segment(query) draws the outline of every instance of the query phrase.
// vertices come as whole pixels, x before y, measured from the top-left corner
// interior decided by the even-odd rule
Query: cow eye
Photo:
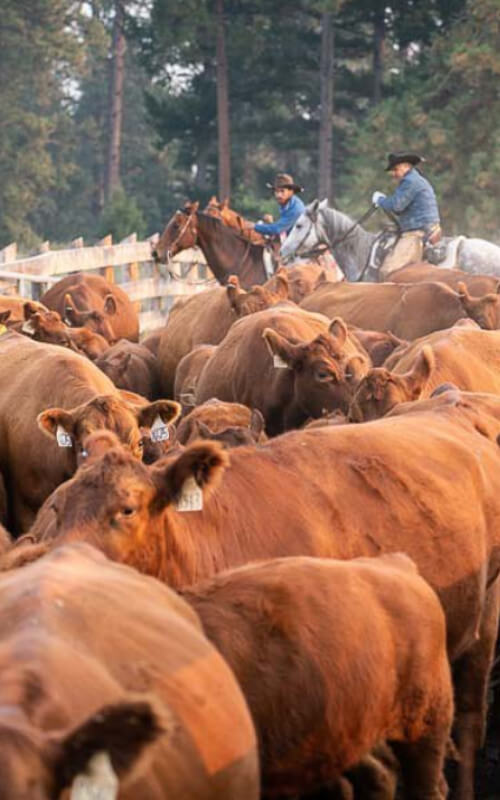
[[[86,459],[88,456],[88,451],[85,449],[81,449],[80,454],[81,458]]]
[[[316,378],[320,381],[326,382],[327,381],[335,379],[333,373],[328,370],[324,369],[320,369],[316,370]]]
[[[121,514],[125,517],[130,517],[134,515],[136,511],[135,507],[129,506],[124,506],[121,511]]]

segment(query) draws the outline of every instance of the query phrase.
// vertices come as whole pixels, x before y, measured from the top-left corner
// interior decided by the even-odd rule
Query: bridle
[[[168,265],[171,259],[171,253],[175,245],[179,242],[189,226],[197,212],[197,208],[189,212],[189,213],[182,209],[178,209],[176,214],[187,214],[187,218],[186,221],[170,245],[170,248],[166,252],[166,264]],[[196,240],[196,234],[195,237]]]

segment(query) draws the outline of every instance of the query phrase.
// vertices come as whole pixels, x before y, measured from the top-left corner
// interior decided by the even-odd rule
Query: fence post
[[[103,269],[105,278],[110,284],[115,282],[114,270],[114,266],[106,266]],[[112,235],[108,234],[99,241],[98,244],[100,246],[112,246]]]
[[[4,248],[0,250],[0,264],[4,264],[15,260],[17,256],[17,242],[12,242]],[[15,287],[7,280],[2,280],[0,283],[0,294],[5,293],[10,295],[12,288],[18,293],[17,281]]]

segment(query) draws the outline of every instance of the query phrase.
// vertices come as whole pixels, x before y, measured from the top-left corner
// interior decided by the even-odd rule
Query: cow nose
[[[152,252],[152,257],[154,261],[158,261],[158,253],[156,249],[153,249]]]

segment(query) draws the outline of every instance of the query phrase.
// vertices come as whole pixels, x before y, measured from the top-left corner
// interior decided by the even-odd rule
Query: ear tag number
[[[57,425],[56,435],[57,443],[59,447],[72,447],[73,444],[71,436],[63,429],[61,425]]]
[[[21,330],[23,330],[21,331],[30,335],[34,335],[36,332],[36,330],[31,320],[26,320],[23,324]]]
[[[282,359],[280,355],[279,355],[275,353],[273,355],[273,366],[276,368],[289,368],[289,365]]]
[[[201,511],[203,507],[203,494],[201,489],[196,482],[194,477],[190,476],[184,483],[180,494],[175,504],[176,510],[180,512],[193,511]]]
[[[159,415],[157,415],[151,428],[150,439],[155,442],[160,442],[168,440],[170,437],[168,427],[163,421]]]
[[[194,406],[196,405],[195,400],[195,396],[193,392],[187,392],[185,393],[181,393],[179,397],[179,399],[182,405],[187,406]]]

